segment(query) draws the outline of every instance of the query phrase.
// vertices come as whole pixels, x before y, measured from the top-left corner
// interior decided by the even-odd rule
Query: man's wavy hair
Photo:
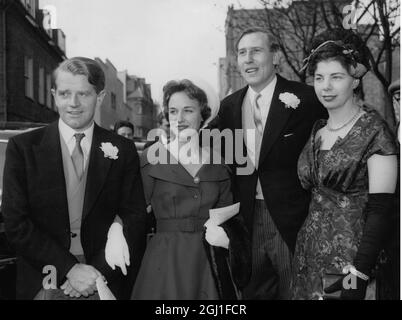
[[[52,77],[52,88],[56,89],[56,79],[59,71],[63,71],[72,73],[74,75],[83,75],[87,76],[89,83],[94,86],[96,93],[99,94],[105,87],[105,75],[100,65],[94,60],[84,57],[75,57],[62,61],[59,65],[53,72]]]
[[[165,117],[169,122],[169,113],[168,106],[171,96],[176,93],[180,92],[184,92],[189,98],[197,101],[200,105],[202,121],[201,124],[201,128],[204,123],[211,115],[211,110],[208,104],[207,94],[200,88],[187,79],[183,79],[178,81],[172,80],[165,84],[163,88],[163,108]]]
[[[274,37],[270,34],[268,30],[260,27],[251,27],[242,31],[240,35],[236,40],[235,45],[235,52],[237,56],[238,47],[240,40],[245,36],[249,34],[260,33],[264,34],[266,35],[270,51],[275,52],[279,51],[279,45]]]

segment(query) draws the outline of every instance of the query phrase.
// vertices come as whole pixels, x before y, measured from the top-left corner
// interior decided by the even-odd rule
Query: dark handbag
[[[344,274],[326,273],[325,273],[322,280],[323,284],[323,288],[327,288],[328,287],[345,276]],[[372,279],[367,286],[365,300],[376,300],[376,283],[375,279]],[[325,300],[340,300],[341,290],[331,293],[324,293],[323,298]]]

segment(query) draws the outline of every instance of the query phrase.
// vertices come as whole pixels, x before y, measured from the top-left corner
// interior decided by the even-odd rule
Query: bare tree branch
[[[286,0],[259,0],[263,10],[243,10],[242,22],[236,20],[234,28],[242,28],[253,25],[258,25],[267,29],[276,40],[282,53],[283,62],[290,68],[286,72],[290,72],[301,81],[307,81],[305,72],[299,73],[304,58],[308,56],[312,41],[322,30],[343,27],[343,6],[350,5],[351,1],[311,0],[307,1],[299,0],[293,0],[289,6],[285,6]],[[392,77],[393,50],[400,46],[400,28],[398,24],[400,4],[398,0],[355,0],[355,6],[357,15],[354,20],[358,27],[356,31],[360,34],[365,44],[370,50],[369,57],[373,73],[383,85],[385,94]],[[392,109],[391,105],[386,105],[386,113]],[[236,37],[236,33],[232,33],[232,37]]]

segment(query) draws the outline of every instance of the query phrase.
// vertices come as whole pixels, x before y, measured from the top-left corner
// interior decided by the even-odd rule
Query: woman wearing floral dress
[[[356,94],[359,90],[361,79],[368,69],[367,54],[360,38],[350,30],[336,30],[322,33],[313,43],[313,50],[307,62],[308,70],[314,77],[314,86],[316,94],[329,113],[329,120],[319,120],[313,128],[311,136],[300,156],[298,166],[298,174],[304,189],[312,189],[312,197],[308,216],[298,234],[294,258],[292,290],[294,299],[317,299],[339,290],[341,299],[364,299],[371,272],[374,266],[387,230],[390,211],[397,178],[397,150],[394,137],[387,125],[377,112],[366,108],[357,103]],[[323,288],[323,279],[327,273],[344,274],[352,288],[343,285],[343,277],[330,287]],[[350,283],[353,276],[356,281]]]

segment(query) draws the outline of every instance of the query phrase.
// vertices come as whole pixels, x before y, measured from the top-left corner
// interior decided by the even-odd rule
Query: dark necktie
[[[85,137],[85,133],[75,133],[74,136],[76,140],[76,144],[71,156],[77,176],[78,176],[79,180],[81,180],[84,170],[84,157],[82,148],[80,143],[83,138]]]

